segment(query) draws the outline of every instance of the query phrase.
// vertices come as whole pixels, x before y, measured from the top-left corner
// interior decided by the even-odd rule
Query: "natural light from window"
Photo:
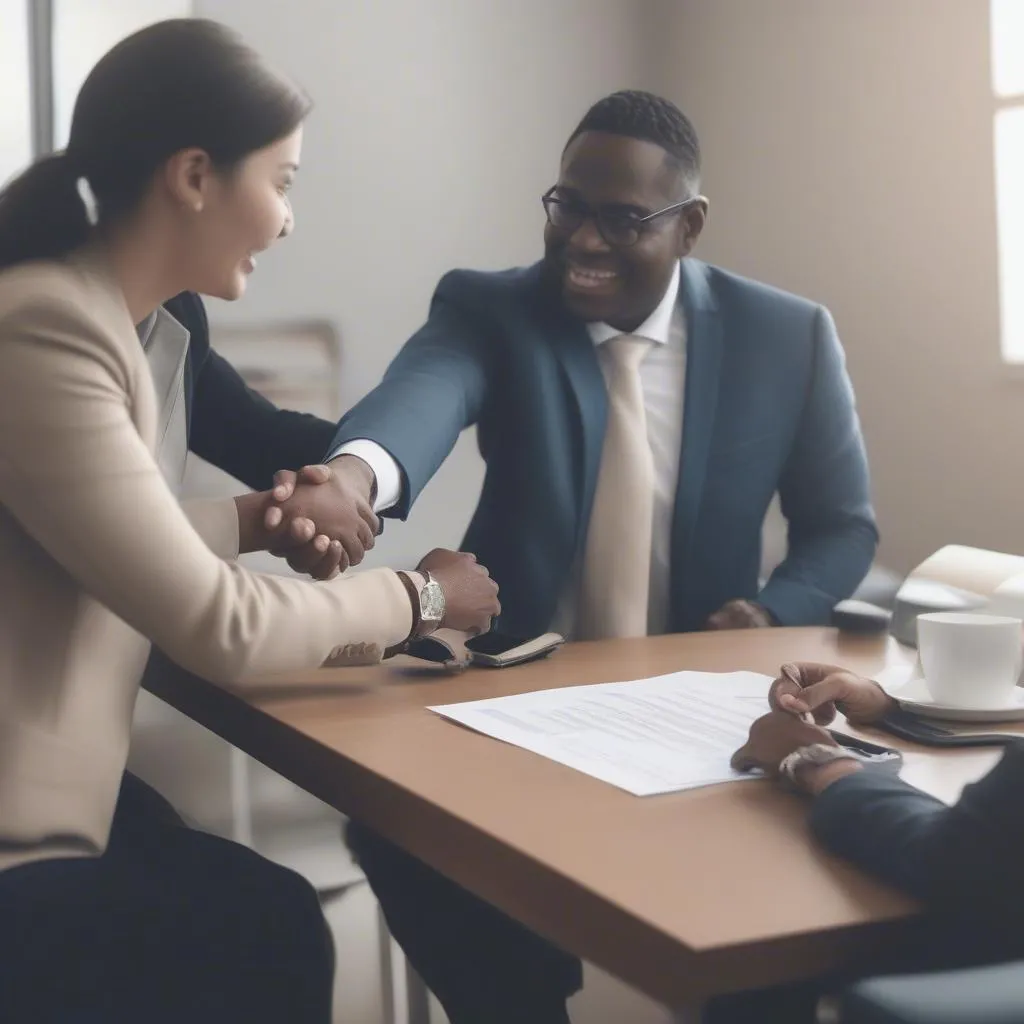
[[[32,157],[32,135],[29,66],[28,56],[29,46],[28,11],[24,0],[0,0],[0,185],[26,166]]]
[[[1024,0],[991,0],[991,52],[992,84],[995,102],[994,123],[994,142],[999,260],[999,287],[1001,314],[1001,346],[1005,362],[1024,364]]]

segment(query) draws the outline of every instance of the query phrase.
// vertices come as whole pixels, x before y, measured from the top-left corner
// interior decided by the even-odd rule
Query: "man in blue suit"
[[[532,267],[499,273],[454,271],[436,289],[427,322],[402,349],[375,390],[344,417],[332,449],[361,454],[377,473],[377,510],[403,518],[465,428],[476,423],[488,473],[465,542],[501,585],[504,631],[531,636],[553,625],[584,546],[598,479],[609,404],[597,348],[622,332],[644,336],[652,343],[640,371],[655,472],[651,572],[652,623],[659,632],[701,629],[725,605],[728,625],[826,623],[834,603],[852,593],[868,569],[877,545],[865,454],[841,347],[829,312],[815,304],[688,258],[704,224],[708,203],[698,195],[698,142],[687,119],[669,103],[646,94],[622,93],[603,100],[584,119],[565,150],[559,182],[547,197],[546,258]],[[789,524],[789,555],[762,588],[759,584],[761,527],[776,491]]]
[[[529,637],[556,627],[574,637],[618,636],[730,627],[827,623],[833,605],[853,592],[871,564],[877,542],[864,448],[842,350],[831,317],[823,307],[689,258],[708,213],[699,189],[699,146],[692,124],[672,103],[647,93],[622,92],[600,101],[586,115],[564,149],[558,181],[546,196],[545,259],[532,267],[499,273],[451,272],[438,285],[427,322],[400,351],[381,384],[344,418],[329,453],[359,456],[373,475],[342,470],[307,500],[364,501],[374,478],[377,511],[403,518],[466,427],[475,424],[487,468],[483,491],[463,545],[491,570],[501,589],[503,632]],[[482,1021],[566,1021],[565,998],[580,985],[579,964],[357,825],[349,835],[399,941],[457,1024]],[[762,521],[776,492],[789,525],[789,554],[763,586],[759,581]]]

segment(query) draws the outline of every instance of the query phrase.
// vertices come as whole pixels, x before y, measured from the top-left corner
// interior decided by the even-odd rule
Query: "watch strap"
[[[413,580],[411,573],[399,569],[396,573],[409,595],[412,608],[412,625],[409,635],[406,640],[405,644],[419,636],[423,625],[421,609],[420,588]]]
[[[819,743],[798,748],[786,756],[779,764],[779,775],[791,788],[800,788],[795,774],[803,767],[818,767],[841,760],[866,761],[865,757],[857,752],[846,747]]]

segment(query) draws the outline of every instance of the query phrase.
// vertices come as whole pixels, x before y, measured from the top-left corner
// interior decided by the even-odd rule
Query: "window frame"
[[[1014,55],[1024,52],[1024,4],[1019,0],[989,0],[990,85],[992,98],[992,137],[997,247],[996,251],[1000,363],[1015,377],[1024,378],[1024,63]],[[1019,120],[1015,134],[1020,135],[1014,147],[1016,160],[1007,155],[1007,116],[1010,112]],[[1014,60],[1014,70],[1008,74],[1005,61]],[[1011,163],[1021,170],[1016,176],[1006,166]],[[1011,35],[1020,45],[1012,46]],[[1004,38],[999,29],[1009,32]],[[1005,250],[1017,250],[1013,256]],[[1007,181],[1012,177],[1014,182],[1012,186]]]

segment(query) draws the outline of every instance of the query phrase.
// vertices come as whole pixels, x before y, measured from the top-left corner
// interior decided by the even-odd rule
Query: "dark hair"
[[[624,90],[613,93],[594,104],[585,115],[567,142],[566,149],[581,133],[593,131],[620,135],[651,142],[665,150],[670,160],[680,171],[689,190],[695,193],[699,187],[701,157],[697,133],[692,123],[675,104],[652,93],[636,90]]]
[[[217,169],[230,170],[248,155],[289,135],[300,125],[312,106],[306,94],[269,68],[231,29],[210,20],[175,19],[156,23],[122,40],[97,63],[85,81],[76,100],[67,150],[41,158],[0,191],[0,269],[33,259],[58,258],[88,242],[92,228],[80,190],[83,177],[96,201],[99,226],[104,227],[134,210],[161,165],[175,153],[194,146],[207,152]]]

